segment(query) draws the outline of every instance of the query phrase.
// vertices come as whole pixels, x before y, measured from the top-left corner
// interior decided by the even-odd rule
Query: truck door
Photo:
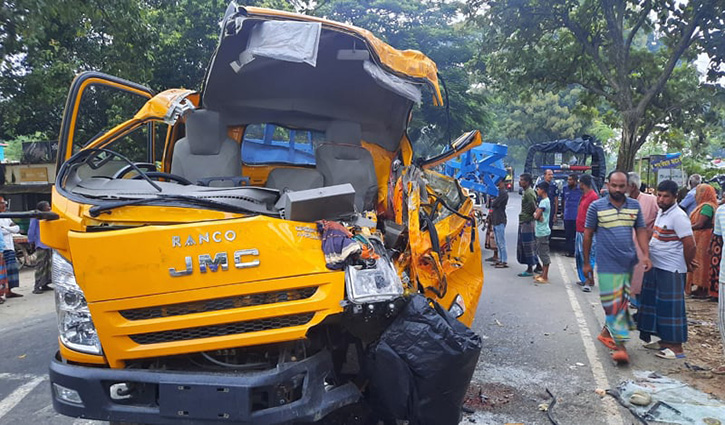
[[[116,77],[93,71],[80,74],[74,79],[66,102],[60,131],[56,169],[59,170],[61,165],[84,146],[114,127],[132,118],[135,114],[155,94],[150,88]],[[154,142],[150,137],[149,146]]]

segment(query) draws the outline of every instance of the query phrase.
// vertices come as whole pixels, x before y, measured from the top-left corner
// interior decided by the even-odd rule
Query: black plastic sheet
[[[411,425],[439,425],[458,424],[461,416],[461,407],[480,354],[482,345],[480,337],[437,304],[432,307],[423,295],[414,295],[401,313],[382,335],[379,340],[368,352],[367,370],[370,381],[370,398],[378,413],[386,423],[393,423],[397,420],[408,420]]]

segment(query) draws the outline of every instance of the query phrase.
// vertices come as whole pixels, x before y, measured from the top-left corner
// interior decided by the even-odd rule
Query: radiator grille
[[[318,287],[308,287],[281,291],[260,293],[192,302],[125,310],[119,312],[125,319],[133,321],[175,316],[214,311],[225,310],[291,301],[306,299],[311,297],[316,291]]]
[[[313,317],[315,313],[305,313],[303,314],[291,315],[247,321],[182,329],[131,335],[130,338],[135,342],[143,345],[197,339],[231,335],[297,326],[303,325],[309,322]]]

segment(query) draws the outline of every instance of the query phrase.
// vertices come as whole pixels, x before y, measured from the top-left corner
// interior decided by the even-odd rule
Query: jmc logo
[[[229,265],[228,254],[225,252],[220,252],[215,254],[213,258],[210,254],[202,254],[198,256],[198,268],[201,273],[207,273],[207,271],[215,272],[220,269],[224,271],[228,271]],[[255,248],[250,249],[244,249],[235,251],[232,256],[235,268],[242,269],[256,267],[260,266],[260,260],[253,257],[259,257],[259,251]],[[169,272],[172,277],[190,276],[193,272],[193,256],[185,256],[185,269],[179,270],[175,268],[169,268]]]

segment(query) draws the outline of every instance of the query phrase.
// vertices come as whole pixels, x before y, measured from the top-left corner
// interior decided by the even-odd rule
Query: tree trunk
[[[617,170],[628,172],[634,170],[634,161],[639,148],[638,143],[637,130],[643,116],[636,111],[624,111],[622,114],[622,132],[621,141],[618,153],[617,164]]]

